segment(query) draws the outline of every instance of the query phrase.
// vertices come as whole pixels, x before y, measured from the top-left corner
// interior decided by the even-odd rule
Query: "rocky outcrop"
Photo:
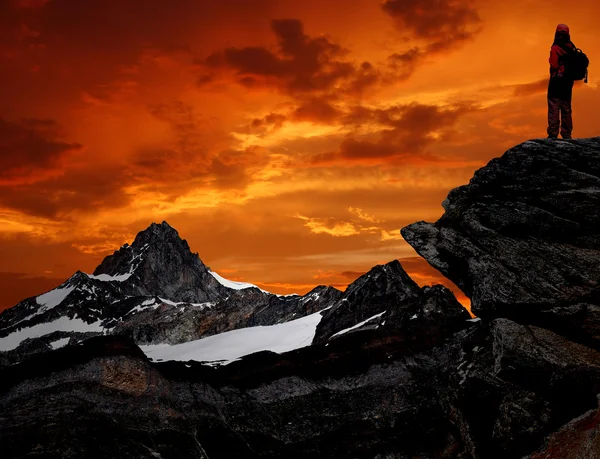
[[[597,406],[596,394],[600,391],[600,353],[543,329],[518,324],[505,318],[490,322],[474,321],[442,343],[414,342],[407,334],[381,329],[343,335],[333,340],[280,355],[268,352],[259,353],[222,367],[212,368],[193,362],[150,363],[132,342],[116,337],[100,337],[0,371],[0,448],[12,458],[36,454],[49,455],[70,448],[81,456],[110,457],[133,453],[136,457],[203,457],[293,458],[392,457],[517,459],[543,446],[546,437],[574,418]],[[120,441],[105,442],[98,451],[95,439],[112,435]],[[589,432],[583,433],[588,444],[594,444]],[[73,415],[80,421],[73,428]]]
[[[186,415],[164,398],[170,395],[169,382],[147,362],[143,353],[132,344],[118,339],[104,337],[86,341],[82,347],[69,347],[57,351],[49,358],[39,358],[26,365],[18,365],[2,373],[3,377],[0,383],[0,445],[3,458],[34,457],[74,457],[199,458],[208,458],[200,445],[192,424],[186,421]]]
[[[341,298],[325,313],[317,328],[313,343],[320,343],[347,333],[353,333],[368,329],[385,328],[403,332],[419,339],[437,339],[454,332],[466,326],[470,316],[450,291],[441,285],[420,287],[409,277],[398,261],[394,260],[388,264],[376,266],[349,285]]]
[[[441,363],[438,384],[440,399],[453,424],[459,431],[469,458],[519,458],[537,448],[545,436],[573,418],[596,406],[596,396],[600,391],[600,352],[572,342],[552,332],[533,326],[521,325],[507,319],[496,319],[488,323],[482,322],[463,333],[455,336],[449,345],[434,351]]]
[[[336,301],[343,293],[332,287],[319,286],[304,295],[279,296],[264,292],[256,288],[250,288],[234,291],[229,297],[216,303],[175,305],[166,303],[157,298],[154,303],[155,307],[148,308],[133,314],[126,315],[116,325],[112,333],[131,337],[138,345],[161,343],[178,344],[245,327],[272,325],[290,321],[324,309]]]
[[[595,459],[600,457],[600,409],[589,411],[565,425],[559,431],[552,435],[547,439],[543,448],[539,451],[526,458],[527,459],[551,459],[555,458],[568,459]]]
[[[532,140],[516,146],[475,173],[469,184],[452,190],[443,204],[446,213],[435,223],[418,222],[403,228],[401,232],[406,241],[434,267],[455,283],[471,300],[473,314],[482,317],[508,317],[550,328],[571,338],[599,348],[600,341],[600,137],[562,142],[547,140]]]

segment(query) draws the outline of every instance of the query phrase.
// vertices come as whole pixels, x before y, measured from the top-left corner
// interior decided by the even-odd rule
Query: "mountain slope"
[[[159,224],[153,223],[145,230],[139,233],[131,245],[126,244],[102,261],[92,275],[79,271],[58,287],[44,294],[24,300],[14,307],[0,313],[0,352],[15,351],[4,359],[14,362],[31,353],[45,352],[68,343],[71,337],[76,341],[100,334],[120,334],[132,337],[140,344],[180,343],[243,327],[281,323],[313,313],[328,306],[342,292],[330,287],[320,286],[303,296],[297,295],[279,296],[264,291],[251,284],[227,280],[204,265],[197,254],[191,252],[189,246],[167,222]]]

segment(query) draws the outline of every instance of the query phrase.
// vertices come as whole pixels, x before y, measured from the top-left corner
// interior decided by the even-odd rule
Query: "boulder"
[[[453,189],[443,203],[445,212],[436,223],[418,222],[401,229],[404,239],[434,267],[451,280],[470,298],[473,313],[480,317],[505,317],[554,329],[570,338],[596,347],[600,344],[600,137],[558,142],[544,139],[527,141],[507,151],[502,157],[494,159],[475,173],[469,184]]]

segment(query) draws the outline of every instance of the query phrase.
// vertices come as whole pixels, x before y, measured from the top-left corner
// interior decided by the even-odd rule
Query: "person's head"
[[[560,42],[569,42],[570,40],[570,34],[569,27],[565,24],[558,24],[555,34],[555,41]]]

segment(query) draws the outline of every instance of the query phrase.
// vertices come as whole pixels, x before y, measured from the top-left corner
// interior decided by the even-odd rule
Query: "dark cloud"
[[[424,151],[426,147],[437,140],[442,130],[442,137],[451,135],[453,126],[460,117],[478,108],[468,104],[443,107],[412,103],[405,105],[398,105],[385,109],[372,109],[362,106],[354,106],[342,119],[343,124],[360,126],[366,124],[374,124],[380,128],[375,139],[373,133],[363,139],[352,135],[342,141],[338,151],[313,156],[311,161],[314,165],[339,161],[346,162],[377,162],[382,160],[409,161],[416,158],[421,160],[436,161],[438,160]]]
[[[418,46],[413,45],[408,50],[390,55],[388,59],[388,66],[395,71],[399,72],[398,79],[408,79],[419,65],[423,63],[428,56],[450,51],[456,49],[466,42],[473,39],[481,30],[481,19],[469,0],[385,0],[382,4],[383,10],[393,17],[400,32],[407,33],[404,38],[406,42],[410,43],[415,39],[419,42]]]
[[[425,40],[431,46],[443,46],[444,42],[450,44],[472,39],[480,30],[482,21],[478,13],[471,5],[470,0],[385,0],[382,4],[382,9],[394,18],[400,31],[409,31],[413,33],[414,37]]]
[[[24,50],[36,43],[40,34],[38,16],[36,10],[42,7],[46,2],[30,0],[2,0],[0,3],[0,61],[3,59],[14,59]]]
[[[239,150],[225,150],[213,159],[208,175],[210,180],[211,187],[221,189],[242,189],[248,185],[253,181],[253,175],[255,171],[259,170],[268,164],[269,159],[269,155],[263,148],[253,146],[241,151]]]
[[[89,167],[70,169],[65,170],[60,176],[50,178],[34,184],[23,184],[0,187],[0,205],[23,212],[30,215],[53,219],[60,218],[69,220],[69,214],[74,211],[85,213],[93,213],[101,209],[114,208],[120,208],[131,203],[132,197],[123,190],[129,185],[135,183],[135,176],[118,166],[105,166],[90,164]]]
[[[46,176],[58,173],[61,166],[61,161],[74,152],[82,149],[82,145],[77,143],[71,143],[64,140],[65,134],[60,126],[53,120],[26,119],[20,122],[13,122],[0,118],[0,184],[4,183],[27,182],[42,180]]]
[[[150,107],[150,112],[157,118],[169,125],[175,136],[174,145],[140,149],[132,156],[129,166],[131,173],[140,184],[151,183],[163,192],[180,194],[192,188],[205,187],[230,188],[242,188],[250,182],[252,171],[267,163],[267,156],[260,147],[250,147],[244,150],[235,150],[230,147],[234,139],[230,135],[219,128],[218,120],[199,113],[188,104],[180,101],[176,101],[166,104],[160,104]],[[249,131],[281,125],[285,119],[285,116],[274,113],[252,122]]]
[[[396,78],[399,80],[404,80],[409,78],[413,74],[417,67],[424,59],[427,54],[416,46],[402,53],[394,53],[388,57],[388,65],[392,70],[396,72]]]
[[[271,134],[280,129],[288,119],[287,115],[282,113],[272,112],[262,117],[252,119],[252,121],[248,124],[243,125],[234,130],[239,134],[251,134],[262,138]]]
[[[196,161],[177,150],[147,149],[138,151],[132,158],[128,167],[129,173],[133,182],[145,187],[161,192],[170,197],[176,197],[193,190],[204,189],[242,189],[251,183],[254,172],[260,169],[268,163],[269,155],[261,147],[249,147],[244,150],[226,149],[210,156]]]
[[[203,73],[197,82],[202,85],[217,79],[210,71],[232,71],[238,83],[251,88],[262,87],[275,87],[285,92],[297,95],[316,93],[326,93],[335,89],[348,94],[360,93],[377,82],[380,76],[374,67],[367,62],[357,65],[344,59],[350,52],[324,36],[310,37],[304,33],[302,22],[296,19],[281,19],[272,21],[272,30],[277,39],[278,49],[274,51],[263,47],[229,47],[211,54],[200,64],[210,73]]]
[[[272,133],[281,128],[286,121],[306,121],[316,123],[330,124],[337,123],[346,113],[337,107],[333,101],[334,97],[323,97],[314,97],[300,98],[297,102],[296,106],[286,113],[279,113],[275,112],[269,113],[263,117],[253,119],[249,125],[245,126],[238,130],[239,133],[252,134],[262,137]]]
[[[222,0],[218,2],[209,2],[193,0],[177,0],[176,4],[159,0],[89,0],[83,1],[61,0],[51,0],[45,7],[41,16],[41,33],[48,43],[61,43],[89,51],[104,50],[130,50],[150,46],[173,46],[178,47],[188,45],[186,33],[194,28],[207,32],[213,32],[228,20],[232,23],[242,23],[243,19],[254,22],[271,7],[273,0],[258,0],[251,2],[240,2],[236,0]]]
[[[233,0],[208,1],[186,0],[167,2],[160,0],[49,0],[0,0],[0,108],[19,109],[26,103],[35,106],[35,101],[43,97],[46,104],[64,107],[80,102],[81,97],[93,104],[111,103],[105,92],[113,92],[112,84],[123,79],[123,74],[160,61],[165,58],[176,59],[180,67],[193,73],[194,52],[203,56],[235,39],[237,34],[243,36],[260,34],[268,25],[268,12],[276,0],[255,0],[248,2]],[[146,74],[142,69],[141,74],[127,74],[127,78],[143,81]]]
[[[343,116],[344,112],[337,108],[330,102],[323,98],[313,98],[303,101],[292,113],[291,118],[297,121],[306,121],[319,122],[329,124],[339,119]]]
[[[12,2],[13,6],[17,8],[36,9],[44,7],[50,0],[12,0]]]
[[[287,116],[279,113],[268,113],[265,117],[261,118],[255,118],[252,122],[250,126],[252,130],[259,130],[267,128],[271,128],[272,131],[276,130],[282,127],[283,123],[287,120]]]

